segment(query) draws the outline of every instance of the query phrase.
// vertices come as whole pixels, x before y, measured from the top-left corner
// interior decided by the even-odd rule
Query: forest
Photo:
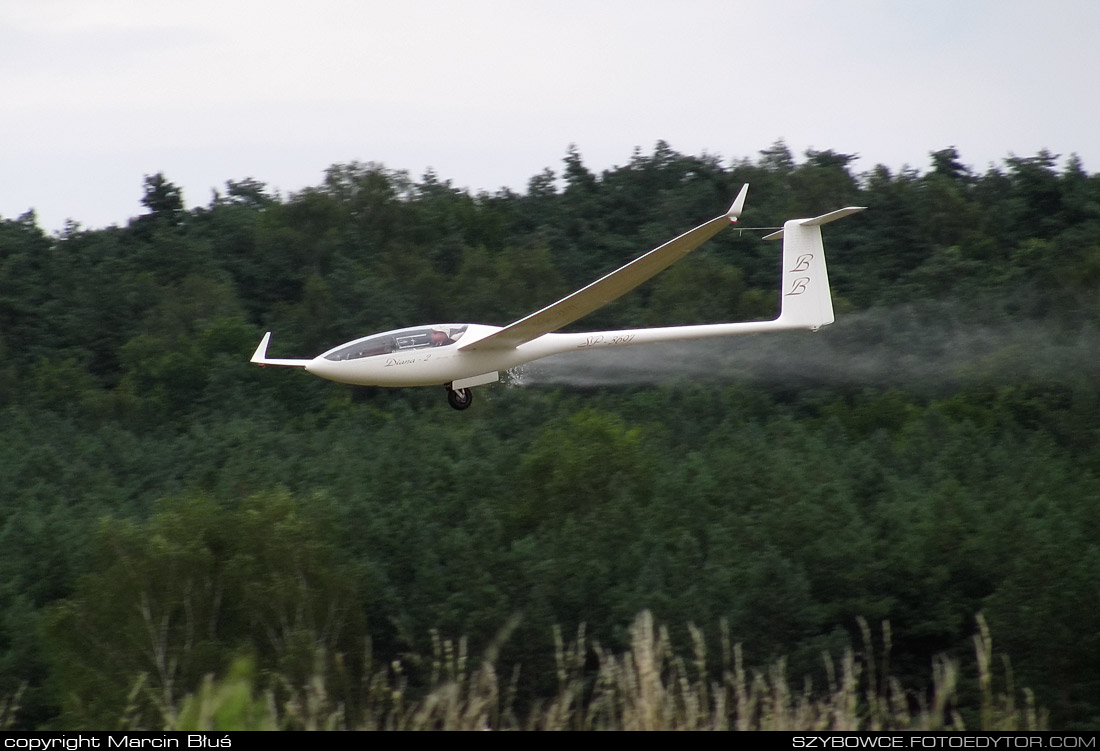
[[[246,659],[258,685],[282,697],[317,679],[354,725],[379,674],[415,695],[433,685],[433,654],[461,643],[469,655],[491,654],[517,708],[538,706],[561,682],[560,643],[584,629],[577,674],[594,679],[597,653],[629,649],[640,612],[665,625],[673,649],[736,643],[746,665],[763,671],[780,660],[793,685],[828,686],[828,661],[889,639],[889,669],[914,707],[926,702],[941,655],[965,665],[952,705],[962,719],[980,712],[973,642],[979,616],[991,635],[998,691],[1024,702],[1024,687],[1055,728],[1100,728],[1100,176],[1047,151],[974,170],[953,147],[931,153],[928,166],[854,173],[855,155],[812,150],[798,157],[781,141],[747,159],[681,154],[663,142],[597,174],[571,146],[559,167],[532,176],[524,192],[472,193],[431,172],[418,178],[374,162],[332,165],[320,185],[282,196],[253,178],[230,181],[204,205],[190,204],[166,174],[145,177],[142,213],[123,226],[44,232],[32,212],[0,220],[0,721],[13,728],[155,727],[204,685]],[[855,204],[869,209],[824,231],[838,321],[824,330],[625,350],[602,359],[548,359],[478,391],[471,410],[448,409],[443,390],[354,388],[247,361],[265,331],[275,331],[270,357],[308,357],[367,333],[445,320],[506,325],[724,210],[743,182],[752,184],[741,226],[769,226]],[[779,245],[729,229],[656,279],[573,326],[577,330],[765,319],[778,313]]]

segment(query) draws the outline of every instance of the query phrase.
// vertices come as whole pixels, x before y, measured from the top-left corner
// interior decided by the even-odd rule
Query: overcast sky
[[[377,161],[420,177],[427,168],[473,191],[524,187],[545,166],[557,170],[571,142],[594,172],[625,163],[636,146],[648,154],[660,138],[682,153],[754,158],[780,138],[799,156],[807,147],[859,154],[858,172],[875,166],[928,168],[928,153],[954,144],[965,162],[981,171],[1012,153],[1028,157],[1045,148],[1064,157],[1077,152],[1090,172],[1100,170],[1100,3],[1093,0],[725,0],[624,1],[356,0],[0,0],[0,217],[12,219],[33,207],[43,228],[54,232],[69,218],[94,229],[141,214],[142,176],[160,172],[183,189],[187,206],[206,205],[225,181],[252,177],[285,194],[319,183],[327,165],[355,160]]]

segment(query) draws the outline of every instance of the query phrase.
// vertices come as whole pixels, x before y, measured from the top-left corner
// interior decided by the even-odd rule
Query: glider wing
[[[748,188],[746,183],[726,213],[694,228],[656,248],[572,294],[485,337],[460,346],[459,350],[511,349],[567,325],[602,307],[638,286],[701,245],[730,223],[735,222],[742,211]]]

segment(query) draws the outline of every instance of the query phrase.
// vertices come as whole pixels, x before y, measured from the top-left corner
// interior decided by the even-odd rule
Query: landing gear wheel
[[[448,399],[450,406],[457,410],[464,410],[470,407],[472,403],[472,390],[468,388],[453,389],[448,387]]]

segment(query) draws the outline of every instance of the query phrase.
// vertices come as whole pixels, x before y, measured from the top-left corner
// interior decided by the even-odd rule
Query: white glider
[[[693,251],[740,216],[748,192],[745,184],[727,213],[705,222],[566,297],[503,328],[479,324],[443,324],[405,328],[357,339],[332,349],[311,360],[267,358],[271,332],[266,333],[250,361],[256,364],[304,368],[307,372],[334,381],[358,385],[394,387],[444,385],[450,405],[463,410],[471,405],[473,387],[498,381],[499,372],[541,358],[570,351],[798,329],[816,330],[834,321],[820,226],[865,209],[850,206],[814,218],[788,220],[781,229],[762,239],[783,239],[780,314],[775,320],[577,333],[552,333],[620,297]]]

